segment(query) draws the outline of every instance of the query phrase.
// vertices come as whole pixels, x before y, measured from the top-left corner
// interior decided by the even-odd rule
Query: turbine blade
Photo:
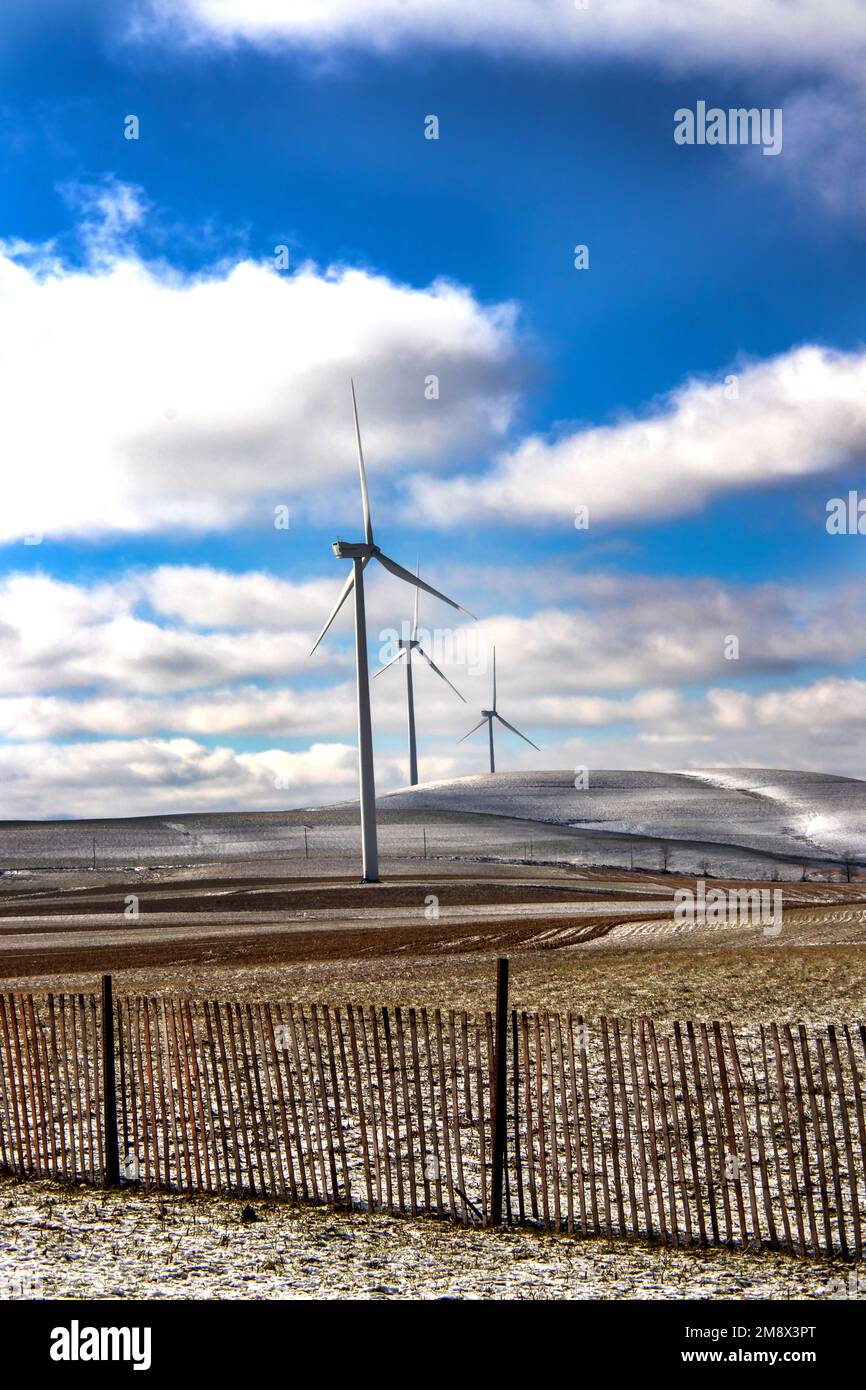
[[[374,556],[384,567],[397,577],[427,592],[473,619],[475,616],[458,603],[437,590],[385,555],[381,551],[377,551]]]
[[[411,636],[411,640],[415,640],[418,626],[419,606],[419,600],[420,590],[416,584],[414,595],[414,603],[413,626]],[[420,576],[420,555],[416,563],[416,578]]]
[[[336,603],[309,654],[312,655],[322,640],[340,609],[353,588],[354,584],[354,566],[353,566],[341,591]]]
[[[384,664],[376,671],[372,674],[374,679],[384,671],[397,662],[405,655],[405,649],[401,648],[396,655]]]
[[[464,741],[480,728],[488,721],[484,717],[478,724],[458,741],[459,744]]]
[[[496,710],[496,656],[495,645],[493,648],[493,695],[492,706],[494,713]]]
[[[357,444],[360,480],[366,540],[368,544],[373,544],[373,534],[363,452],[357,405],[353,379],[351,385],[354,420]]]
[[[509,723],[500,715],[496,712],[495,716],[505,727],[516,734],[538,751],[541,751],[538,746],[533,743],[527,736],[523,734],[514,726]]]
[[[466,704],[465,699],[459,691],[436,665],[419,644],[417,650],[431,668],[454,692]]]

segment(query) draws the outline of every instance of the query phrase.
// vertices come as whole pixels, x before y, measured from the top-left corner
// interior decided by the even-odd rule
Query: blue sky
[[[470,635],[430,600],[421,614],[467,703],[422,685],[422,778],[483,770],[484,747],[455,743],[487,696],[491,645],[500,652],[504,711],[544,747],[507,746],[514,766],[802,765],[866,776],[861,536],[828,536],[825,503],[861,483],[866,427],[863,290],[866,268],[866,180],[857,122],[866,102],[853,58],[866,41],[851,4],[795,5],[784,38],[776,5],[717,0],[670,32],[620,0],[627,38],[602,16],[513,0],[485,21],[464,21],[449,0],[416,9],[329,0],[308,24],[274,0],[186,0],[154,19],[158,6],[11,5],[0,23],[0,353],[7,389],[0,427],[14,498],[2,537],[0,760],[11,790],[5,814],[43,815],[307,804],[353,792],[351,645],[347,615],[312,662],[303,658],[344,578],[329,541],[360,529],[347,377],[357,380],[375,517],[384,547],[479,614]],[[784,148],[677,146],[673,112],[697,104],[783,110]],[[400,678],[391,671],[374,688],[380,786],[398,786],[404,776]],[[370,587],[371,657],[412,604],[395,579]],[[273,506],[290,506],[290,530],[274,530]],[[427,372],[440,377],[440,399],[424,400]],[[574,507],[589,504],[590,528],[575,530]],[[589,246],[589,270],[574,269],[577,243]],[[439,117],[439,140],[424,140],[427,114]],[[139,117],[139,139],[123,138],[128,114]],[[280,244],[290,248],[289,270],[273,266]],[[741,643],[736,661],[722,654],[728,635]]]

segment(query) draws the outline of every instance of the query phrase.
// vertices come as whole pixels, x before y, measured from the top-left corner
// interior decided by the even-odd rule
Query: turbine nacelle
[[[379,552],[379,547],[370,543],[351,543],[338,540],[332,543],[332,549],[336,558],[343,559],[368,558]]]

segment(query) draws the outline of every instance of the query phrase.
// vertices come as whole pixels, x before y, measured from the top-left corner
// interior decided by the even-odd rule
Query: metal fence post
[[[506,1156],[506,1127],[507,1113],[506,1090],[506,1054],[507,1042],[509,962],[507,958],[499,958],[497,962],[497,988],[496,1003],[494,1093],[492,1099],[492,1176],[489,1225],[496,1226],[502,1225],[503,1184]]]
[[[120,1173],[115,1065],[114,1016],[112,980],[111,975],[103,975],[101,981],[102,1030],[102,1076],[103,1080],[102,1113],[104,1153],[103,1187],[119,1187]]]

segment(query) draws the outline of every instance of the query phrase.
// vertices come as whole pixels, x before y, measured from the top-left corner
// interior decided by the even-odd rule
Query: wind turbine
[[[416,736],[412,664],[412,651],[417,650],[431,668],[452,690],[465,703],[463,696],[436,665],[417,640],[418,622],[419,590],[416,586],[414,597],[414,609],[411,635],[409,639],[400,638],[398,653],[374,673],[374,679],[384,671],[397,662],[405,658],[407,689],[409,764],[410,771],[410,785],[417,785],[418,781]]]
[[[520,737],[538,751],[538,746],[502,717],[496,709],[496,659],[494,646],[493,651],[493,697],[491,709],[481,711],[482,717],[481,721],[461,739],[457,742],[463,742],[486,723],[488,724],[489,744],[490,774],[495,772],[493,722],[495,718],[508,729]]]
[[[350,543],[338,540],[331,545],[336,558],[352,560],[352,569],[324,626],[311,650],[311,656],[322,640],[349,594],[354,591],[358,739],[363,879],[368,882],[379,882],[372,734],[363,575],[368,562],[374,558],[389,572],[472,617],[463,607],[385,555],[374,542],[355,389],[352,380],[351,389],[358,458],[365,537],[364,542]]]

